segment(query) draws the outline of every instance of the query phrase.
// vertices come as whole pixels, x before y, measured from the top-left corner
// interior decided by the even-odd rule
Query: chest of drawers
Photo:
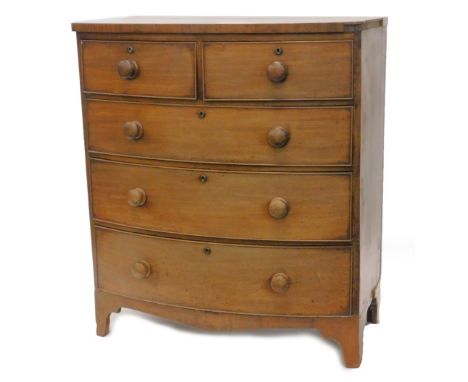
[[[381,244],[386,18],[176,18],[136,17],[73,23],[78,43],[94,264],[97,335],[105,336],[109,330],[109,315],[123,307],[144,311],[196,327],[229,330],[260,328],[315,328],[341,345],[346,367],[360,366],[364,325],[378,321]]]

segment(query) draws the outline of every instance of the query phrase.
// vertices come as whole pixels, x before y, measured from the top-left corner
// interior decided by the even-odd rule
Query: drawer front
[[[349,165],[351,161],[351,133],[352,109],[348,107],[324,108],[244,108],[165,106],[147,104],[100,101],[88,101],[87,106],[88,145],[91,151],[190,162],[246,164],[257,165]],[[202,119],[199,112],[205,112]]]
[[[307,241],[316,240],[350,240],[350,228],[351,174],[259,173],[248,173],[166,168],[124,164],[101,161],[92,161],[91,172],[94,218],[106,221],[163,232],[210,237],[263,240]]]
[[[96,236],[98,285],[102,289],[131,297],[173,305],[209,310],[281,315],[344,315],[350,313],[351,253],[350,248],[309,248],[242,246],[164,239],[97,228],[95,232]]]
[[[116,42],[82,41],[82,58],[83,86],[85,91],[101,93],[168,98],[196,99],[196,60],[194,43],[156,43],[134,42]]]
[[[327,99],[349,99],[353,97],[352,64],[352,41],[279,42],[272,43],[205,43],[204,48],[204,97],[208,100],[292,100]]]

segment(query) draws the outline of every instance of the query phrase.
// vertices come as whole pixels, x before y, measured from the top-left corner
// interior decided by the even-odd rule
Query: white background
[[[467,168],[467,20],[460,1],[317,1],[178,1],[41,1],[6,1],[1,4],[0,86],[1,136],[0,165],[0,381],[18,381],[155,380],[234,381],[374,381],[417,380],[430,377],[466,382],[467,306]],[[95,335],[92,270],[76,45],[69,23],[76,20],[127,15],[262,15],[335,16],[378,15],[389,16],[388,36],[383,261],[381,324],[366,326],[362,368],[350,370],[343,368],[338,347],[311,330],[251,332],[236,334],[211,333],[188,329],[128,309],[112,317],[111,334],[103,339]]]

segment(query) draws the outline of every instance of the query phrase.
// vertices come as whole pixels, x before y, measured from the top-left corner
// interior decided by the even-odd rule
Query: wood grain
[[[361,123],[361,152],[360,167],[361,171],[360,218],[360,310],[366,312],[373,301],[374,317],[378,316],[378,304],[379,300],[376,296],[375,289],[379,286],[381,269],[382,231],[383,174],[384,146],[384,116],[385,94],[386,28],[379,28],[363,32],[362,37],[362,100]]]
[[[362,357],[364,323],[359,316],[331,316],[327,317],[256,315],[206,311],[190,308],[177,307],[151,302],[111,293],[96,288],[96,318],[98,328],[103,330],[97,334],[104,336],[109,332],[109,317],[111,313],[120,311],[121,307],[129,308],[149,313],[187,325],[203,329],[228,331],[239,330],[282,328],[314,328],[319,330],[323,336],[338,343],[342,351],[344,364],[348,367],[353,368],[359,367]]]
[[[84,91],[91,92],[139,96],[148,96],[164,98],[196,99],[196,70],[195,43],[150,43],[130,41],[126,42],[104,41],[81,41],[82,51],[83,79]],[[132,60],[138,64],[138,76],[133,79],[123,79],[117,70],[119,62],[123,60]],[[129,53],[128,48],[133,49],[133,53]]]
[[[311,165],[315,166],[351,164],[351,129],[352,111],[351,107],[317,108],[275,108],[187,106],[173,106],[100,101],[92,100],[87,103],[87,114],[89,151],[189,162],[222,163],[260,165]],[[288,129],[290,137],[286,147],[274,148],[269,142],[269,132],[277,126]],[[138,121],[143,127],[143,137],[137,141],[129,140],[123,132],[124,124],[130,121]],[[201,120],[198,115],[198,111],[204,111],[207,115]]]
[[[217,42],[205,43],[203,53],[204,79],[204,100],[277,100],[346,99],[352,98],[352,41],[321,41],[317,42],[245,43]],[[269,65],[279,60],[288,68],[287,78],[279,82],[273,82],[268,77],[267,72]],[[280,48],[284,51],[279,57],[276,53],[276,48]]]
[[[123,42],[130,41],[161,42],[194,42],[201,46],[203,42],[268,42],[268,43],[280,41],[290,42],[293,41],[320,41],[353,40],[355,36],[360,35],[355,33],[279,33],[274,35],[267,33],[212,34],[188,34],[180,33],[176,34],[166,33],[143,33],[139,34],[133,33],[81,32],[77,34],[81,40],[110,41],[119,41]],[[196,58],[202,58],[198,53]]]
[[[74,23],[78,42],[95,273],[97,335],[108,334],[110,314],[125,306],[198,327],[222,330],[262,328],[318,328],[325,337],[340,343],[346,367],[358,367],[361,362],[364,324],[378,322],[380,293],[383,142],[385,72],[386,18],[134,18]]]
[[[190,307],[207,310],[262,314],[311,315],[341,315],[349,313],[351,264],[349,248],[297,248],[224,245],[212,243],[203,243],[166,239],[161,239],[102,229],[96,229],[99,288],[115,293],[170,305]],[[277,273],[284,273],[289,279],[289,288],[279,293],[272,291],[271,280]],[[132,269],[135,263],[142,261],[150,265],[151,275],[143,280],[132,277]],[[206,247],[210,248],[209,254],[203,253]]]
[[[387,18],[383,17],[178,17],[156,16],[131,16],[133,17],[111,18],[76,22],[72,24],[72,29],[78,32],[133,33],[140,33],[144,34],[151,33],[188,33],[192,34],[205,33],[215,34],[220,33],[320,33],[352,32],[387,25]]]
[[[350,222],[351,178],[349,174],[305,174],[204,171],[123,164],[92,160],[91,175],[94,215],[96,219],[159,231],[209,237],[267,240],[273,238],[280,241],[350,240]],[[270,201],[277,196],[288,200],[289,214],[285,219],[275,219],[271,217],[268,209]],[[144,206],[136,208],[128,206],[128,190],[139,188],[145,191],[147,199]],[[202,184],[199,177],[205,175],[209,178]]]

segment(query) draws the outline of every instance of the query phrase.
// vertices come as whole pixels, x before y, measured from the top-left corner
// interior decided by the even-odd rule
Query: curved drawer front
[[[196,99],[196,72],[195,43],[162,43],[95,41],[82,41],[82,67],[84,91],[100,93],[169,98]]]
[[[312,248],[240,246],[155,238],[97,228],[96,236],[98,287],[106,290],[131,297],[173,305],[210,310],[279,315],[344,315],[349,313],[351,273],[351,250],[347,248]]]
[[[237,239],[306,241],[317,240],[350,240],[350,230],[351,174],[341,174],[266,173],[254,172],[247,173],[165,168],[97,161],[91,161],[91,178],[93,201],[93,214],[96,219],[153,230],[188,235]]]
[[[164,106],[147,104],[127,103],[103,101],[88,101],[87,106],[88,143],[90,151],[190,162],[247,164],[258,165],[351,165],[351,137],[352,109],[348,107],[314,108],[275,108],[205,107]],[[139,122],[142,134],[135,136],[125,135],[124,125]]]
[[[342,41],[277,42],[271,43],[246,43],[212,42],[204,44],[204,97],[208,100],[301,100],[324,99],[349,99],[353,97],[353,88],[352,41]]]

